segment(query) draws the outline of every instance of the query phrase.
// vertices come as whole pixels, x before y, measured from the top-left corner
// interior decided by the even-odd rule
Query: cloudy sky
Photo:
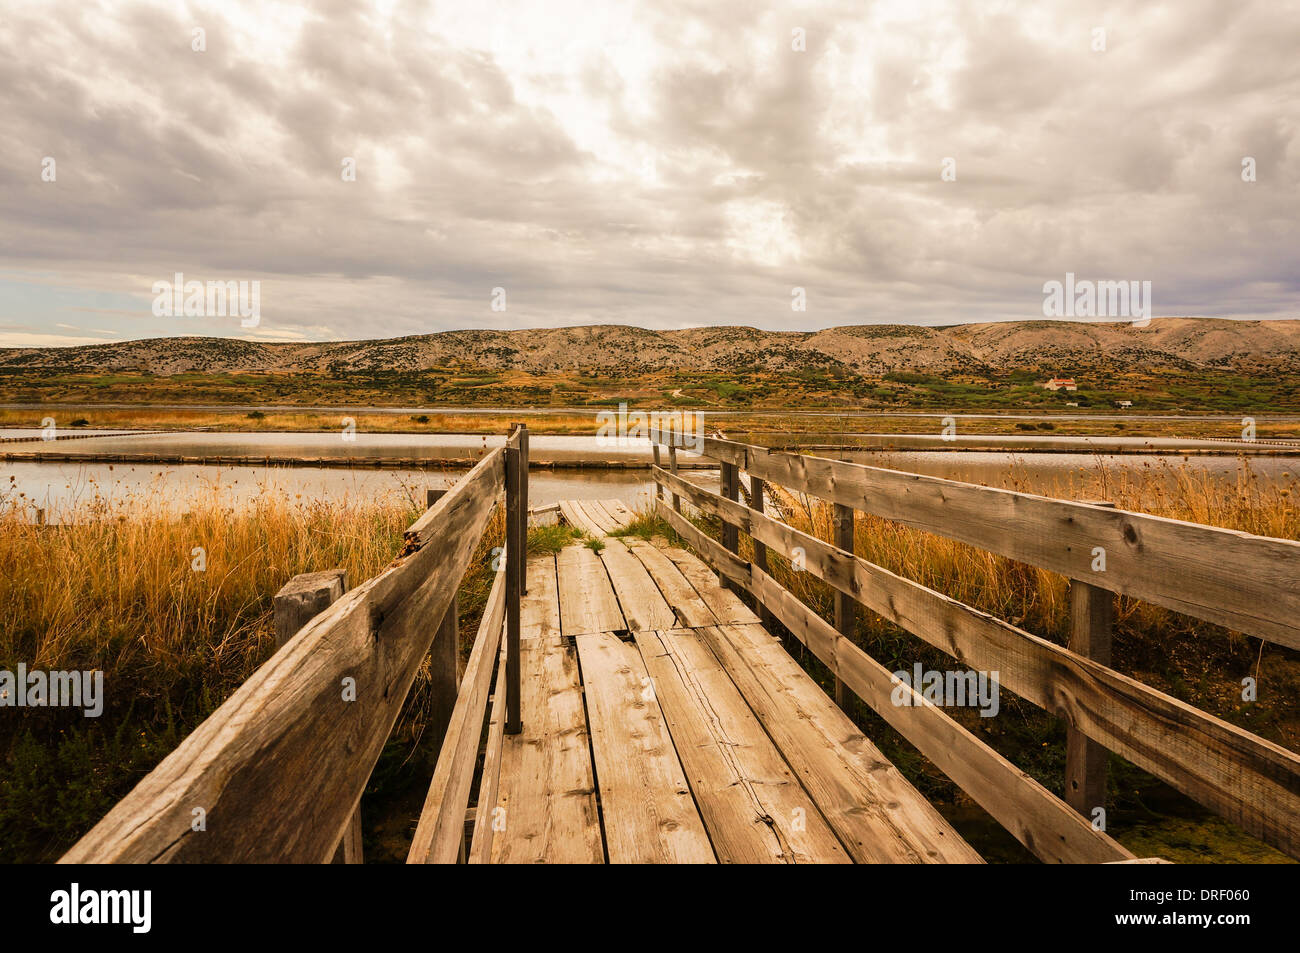
[[[45,346],[187,333],[284,340],[384,337],[450,329],[621,323],[660,328],[718,324],[801,329],[860,323],[950,323],[1042,317],[1043,283],[1073,271],[1081,278],[1151,281],[1155,314],[1300,318],[1300,2],[1285,0],[975,3],[938,0],[801,4],[740,0],[465,2],[174,3],[104,0],[0,0],[0,346]],[[188,281],[260,281],[260,325],[244,329],[236,316],[155,317],[153,285],[181,272]],[[805,288],[807,311],[792,311],[792,288]],[[493,310],[493,288],[505,288],[505,311]]]

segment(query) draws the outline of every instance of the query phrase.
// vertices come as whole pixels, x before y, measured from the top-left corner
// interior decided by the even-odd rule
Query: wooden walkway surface
[[[663,543],[607,536],[633,516],[621,503],[565,500],[560,513],[603,543],[599,552],[584,544],[529,560],[521,611],[522,735],[501,732],[502,706],[494,703],[487,756],[501,763],[495,800],[478,805],[494,819],[491,849],[470,860],[506,863],[714,863],[980,862],[980,858],[883,756],[762,626],[756,616],[696,556]]]

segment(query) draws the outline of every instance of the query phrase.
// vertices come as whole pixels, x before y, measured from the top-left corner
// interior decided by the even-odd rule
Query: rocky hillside
[[[1100,368],[1115,370],[1196,369],[1233,370],[1250,374],[1300,372],[1300,321],[1242,321],[1190,318],[1159,318],[1145,328],[1088,322],[1036,321],[963,325],[940,328],[890,325],[844,327],[812,332],[774,332],[734,326],[656,331],[618,325],[511,331],[466,330],[375,341],[312,343],[257,343],[221,338],[182,337],[63,348],[0,349],[0,368],[72,371],[144,371],[159,375],[193,372],[250,373],[286,371],[421,370],[459,366],[530,371],[540,373],[586,370],[629,374],[657,370],[725,371],[749,367],[777,373],[812,367],[839,369],[862,377],[878,377],[891,372],[980,373],[1043,368],[1072,372]]]

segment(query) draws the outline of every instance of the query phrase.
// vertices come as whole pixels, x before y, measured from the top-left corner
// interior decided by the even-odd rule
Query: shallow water
[[[98,498],[114,502],[148,496],[160,505],[178,507],[199,495],[220,494],[224,505],[236,505],[270,489],[296,498],[338,501],[404,496],[422,501],[424,488],[450,487],[466,471],[440,468],[388,470],[291,467],[32,462],[11,460],[0,462],[0,499],[28,511],[44,509],[52,522],[71,506]],[[1068,497],[1094,492],[1103,468],[1111,479],[1155,474],[1172,481],[1189,472],[1216,481],[1236,483],[1245,468],[1264,478],[1293,479],[1300,474],[1300,458],[1267,456],[1155,455],[973,451],[872,450],[827,454],[864,464]],[[160,436],[175,441],[169,451],[200,455],[247,455],[273,453],[312,457],[327,456],[322,447],[357,449],[359,461],[429,454],[434,438],[409,435],[360,434],[355,444],[329,434],[227,434],[205,433],[115,437],[75,442],[79,452],[126,440],[139,449]],[[530,476],[530,506],[541,506],[569,498],[618,498],[638,508],[649,503],[654,489],[647,470],[535,469]],[[532,460],[593,460],[594,437],[532,436]],[[438,435],[436,445],[451,458],[464,458],[484,449],[483,437]],[[603,447],[599,459],[635,459],[650,458],[648,443],[641,446]],[[689,478],[716,490],[718,477],[716,471],[691,471]],[[501,444],[503,438],[488,438],[487,449]],[[682,461],[698,459],[683,453]]]

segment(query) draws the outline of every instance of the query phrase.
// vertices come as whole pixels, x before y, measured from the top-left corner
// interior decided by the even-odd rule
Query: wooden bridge
[[[1300,544],[1145,515],[711,439],[655,432],[657,511],[691,548],[619,534],[634,514],[620,501],[563,501],[558,513],[587,538],[526,560],[528,432],[517,426],[505,448],[492,452],[409,528],[404,554],[384,572],[344,595],[338,579],[299,579],[276,603],[283,647],[65,856],[63,861],[360,861],[358,802],[419,667],[427,663],[445,700],[443,745],[407,859],[416,863],[782,862],[980,862],[981,858],[843,713],[852,693],[878,714],[1044,862],[1135,862],[1094,820],[1105,805],[1105,752],[1115,752],[1284,852],[1300,857],[1300,756],[1120,674],[1108,666],[1115,593],[1140,599],[1294,648],[1300,647]],[[916,692],[897,705],[898,681],[848,637],[860,608],[879,615],[1068,722],[1066,800],[1058,798]],[[854,556],[853,524],[858,509],[1069,576],[1073,632],[1067,649]],[[506,552],[464,668],[457,676],[456,590],[501,496],[506,510]],[[821,498],[836,506],[832,540],[805,534],[766,512],[772,483]],[[805,606],[768,572],[768,549],[791,557],[837,592],[834,625]],[[721,493],[707,491],[678,475],[678,450],[700,450],[720,467]],[[835,676],[835,699],[823,692],[773,633],[779,630],[806,646]],[[687,519],[688,506],[722,521],[721,543]],[[740,557],[740,532],[752,537],[752,561]],[[1106,551],[1106,571],[1095,571],[1097,549]]]

